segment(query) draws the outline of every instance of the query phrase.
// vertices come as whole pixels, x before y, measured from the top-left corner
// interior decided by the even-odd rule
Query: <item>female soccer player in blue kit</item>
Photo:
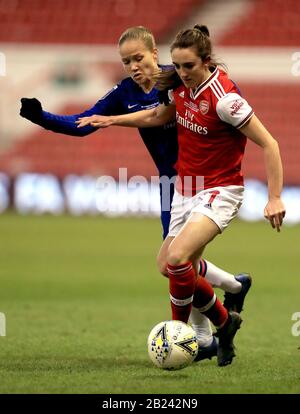
[[[127,29],[121,36],[119,42],[119,52],[125,71],[129,76],[116,85],[91,108],[79,114],[64,116],[52,114],[43,110],[41,104],[37,99],[22,98],[21,116],[45,128],[58,133],[81,137],[85,136],[97,130],[94,126],[88,125],[78,129],[76,122],[80,118],[96,115],[114,115],[131,113],[146,109],[150,109],[159,105],[159,91],[155,88],[154,73],[170,69],[170,66],[158,65],[158,53],[153,35],[148,29],[139,26]],[[177,132],[176,123],[173,121],[161,127],[149,128],[139,128],[139,133],[157,168],[160,178],[165,176],[172,180],[177,174],[174,166],[177,160],[178,152]],[[213,286],[218,287],[226,291],[224,304],[228,310],[241,311],[245,296],[251,285],[251,277],[246,274],[240,274],[235,277],[218,268],[211,263],[202,259],[200,263],[200,275],[204,276]],[[217,355],[217,343],[216,338],[212,336],[209,320],[195,308],[192,308],[190,319],[198,337],[200,349],[197,359],[200,360]],[[165,189],[160,184],[161,207],[161,221],[163,229],[163,238],[165,239],[169,230],[171,204],[174,190],[172,183],[169,188]],[[167,205],[163,198],[165,190],[170,194]],[[160,259],[158,266],[164,273],[165,265]]]

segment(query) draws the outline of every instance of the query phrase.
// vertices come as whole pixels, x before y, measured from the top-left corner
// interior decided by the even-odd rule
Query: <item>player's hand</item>
[[[25,118],[35,123],[39,122],[42,118],[42,113],[43,111],[42,106],[39,100],[35,98],[22,98],[21,100],[21,104],[20,115]]]
[[[277,198],[273,199],[270,199],[267,204],[264,210],[264,215],[266,219],[270,221],[272,228],[277,229],[277,232],[280,232],[280,228],[282,225],[283,219],[285,215],[285,207],[281,199],[282,198]]]
[[[85,126],[88,125],[99,128],[104,128],[108,127],[113,124],[113,118],[109,116],[95,115],[91,115],[93,116],[78,118],[78,120],[74,122],[77,124],[77,128],[80,128]]]

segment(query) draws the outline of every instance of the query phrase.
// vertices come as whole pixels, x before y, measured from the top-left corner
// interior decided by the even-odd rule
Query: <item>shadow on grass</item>
[[[81,373],[95,372],[103,371],[112,373],[116,371],[135,371],[135,377],[145,379],[145,369],[148,380],[155,379],[166,376],[169,381],[176,381],[179,379],[189,378],[189,374],[185,371],[168,371],[159,369],[155,367],[146,359],[135,359],[124,356],[113,358],[99,357],[101,358],[66,357],[58,356],[49,358],[47,355],[38,355],[33,357],[15,358],[14,360],[0,361],[0,371],[5,372],[26,373],[30,372],[39,373],[53,373],[58,372],[62,374],[71,372],[80,374]],[[141,373],[139,376],[139,370]]]
[[[96,370],[100,369],[103,370],[119,368],[124,369],[146,369],[151,367],[151,363],[145,359],[146,360],[135,360],[132,358],[124,357],[108,358],[104,357],[94,358],[53,356],[50,357],[46,355],[36,355],[38,356],[26,357],[17,357],[13,360],[11,359],[7,360],[3,359],[0,363],[0,369],[6,371],[65,371],[72,370],[77,371]]]

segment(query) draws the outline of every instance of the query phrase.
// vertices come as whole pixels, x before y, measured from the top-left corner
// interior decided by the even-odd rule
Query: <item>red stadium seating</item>
[[[153,30],[155,35],[161,39],[190,13],[194,6],[205,3],[194,0],[177,0],[170,6],[169,0],[153,0],[150,8],[147,0],[73,0],[26,0],[9,2],[0,0],[0,41],[8,42],[65,43],[116,43],[119,35],[125,28],[132,25],[143,24]],[[85,138],[77,138],[60,135],[40,129],[33,134],[23,139],[5,152],[1,150],[0,159],[1,171],[14,175],[23,171],[38,172],[50,172],[62,177],[69,173],[98,175],[105,174],[117,177],[120,167],[128,167],[128,177],[139,174],[149,177],[156,174],[155,167],[137,132],[127,128],[111,128],[104,131],[95,133]],[[298,137],[298,110],[300,98],[300,86],[293,84],[239,84],[242,92],[263,122],[280,144],[284,165],[286,184],[300,185],[297,156],[300,152],[300,141]],[[224,45],[277,46],[300,45],[300,2],[292,0],[259,0],[254,2],[250,12],[225,34],[220,43]],[[266,180],[262,152],[257,146],[248,142],[244,164],[245,177]],[[91,105],[81,107],[60,108],[56,113],[78,113]]]
[[[142,0],[29,0],[16,1],[8,2],[4,0],[0,0],[0,42],[62,43],[115,44],[118,40],[119,35],[128,27],[142,24],[151,29],[159,41],[172,29],[193,12],[193,6],[201,4],[200,0],[176,0],[173,5],[167,0]]]
[[[136,131],[128,128],[112,127],[84,138],[68,137],[40,129],[27,139],[23,140],[9,151],[0,156],[1,171],[14,175],[22,171],[47,173],[49,172],[62,177],[69,173],[98,175],[105,174],[118,178],[119,168],[124,167],[128,168],[128,177],[135,175],[142,175],[148,178],[157,174],[154,164]],[[257,115],[280,144],[284,167],[285,185],[300,185],[299,162],[300,144],[298,122],[299,117],[298,108],[300,97],[300,86],[281,84],[240,84],[242,92],[254,109]],[[248,141],[243,169],[246,178],[257,178],[266,182],[266,177],[262,150],[255,144]],[[59,113],[79,113],[84,108],[71,107],[62,109]],[[277,98],[284,96],[284,100]]]
[[[218,43],[222,45],[231,46],[300,46],[300,2],[293,0],[256,0],[252,2],[252,10],[242,18],[238,20],[234,26],[225,33]]]
[[[299,114],[300,86],[283,84],[240,84],[242,92],[254,109],[256,114],[270,132],[279,143],[284,167],[284,180],[286,185],[300,185],[299,164],[300,143],[298,122]],[[266,182],[266,176],[262,150],[256,145],[248,141],[243,170],[247,178],[257,178]]]

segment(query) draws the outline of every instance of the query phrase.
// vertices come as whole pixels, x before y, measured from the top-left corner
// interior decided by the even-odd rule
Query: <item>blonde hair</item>
[[[140,40],[144,43],[148,50],[153,51],[156,47],[155,39],[154,38],[153,34],[150,30],[143,26],[135,26],[129,28],[125,31],[121,35],[118,43],[119,47],[126,41],[131,40]]]

